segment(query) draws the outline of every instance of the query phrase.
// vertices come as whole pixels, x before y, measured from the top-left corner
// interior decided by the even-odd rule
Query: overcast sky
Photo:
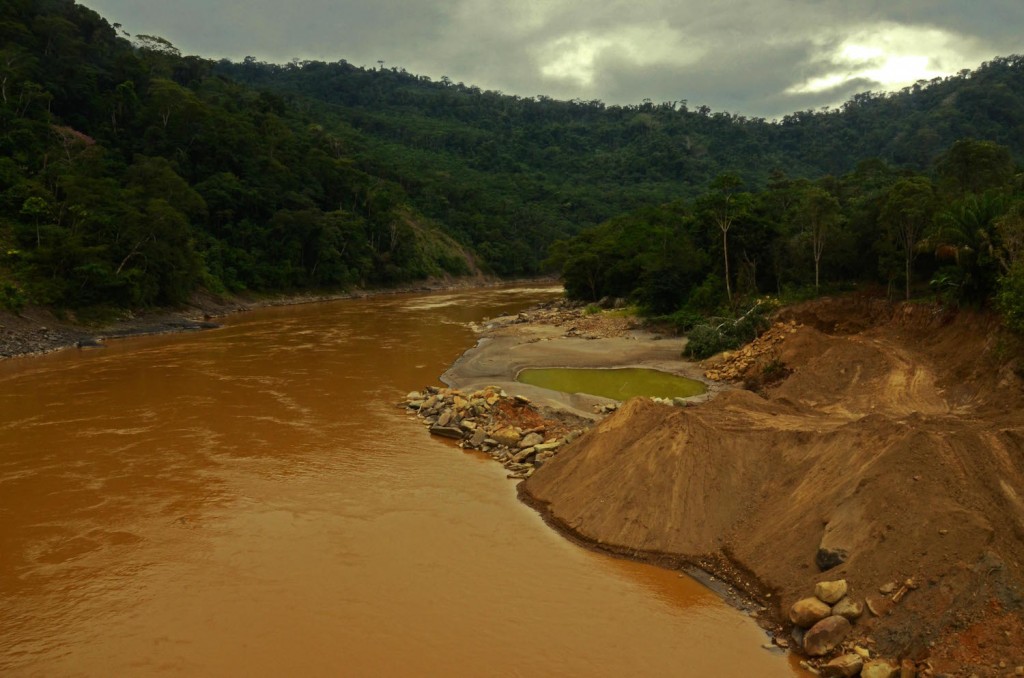
[[[798,110],[838,104],[858,92],[895,90],[916,82],[975,68],[986,59],[1024,52],[1024,0],[87,0],[83,3],[129,32],[164,36],[184,53],[238,60],[250,55],[263,61],[285,63],[295,58],[334,61],[376,67],[379,60],[410,72],[524,96],[545,95],[560,99],[600,99],[612,105],[687,100],[691,108],[705,104],[716,110],[772,118]]]

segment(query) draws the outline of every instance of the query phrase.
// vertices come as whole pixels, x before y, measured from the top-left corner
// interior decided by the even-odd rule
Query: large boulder
[[[842,616],[852,621],[856,620],[863,615],[864,607],[863,603],[848,597],[844,597],[835,604],[832,608],[832,614]]]
[[[810,656],[824,656],[840,645],[852,629],[850,622],[844,617],[837,615],[832,615],[818,622],[805,633],[804,640],[804,651]]]
[[[841,580],[818,582],[815,586],[815,596],[820,600],[830,605],[835,604],[847,594],[848,588],[846,580],[840,579]]]
[[[794,603],[789,612],[790,621],[797,626],[804,628],[809,628],[832,614],[831,607],[825,603],[816,598],[805,598]]]

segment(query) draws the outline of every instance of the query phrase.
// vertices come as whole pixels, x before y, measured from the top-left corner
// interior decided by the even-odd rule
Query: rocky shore
[[[523,395],[511,396],[498,387],[490,387],[470,393],[465,393],[459,390],[428,387],[422,392],[409,393],[402,405],[419,416],[431,434],[456,440],[461,448],[478,450],[488,454],[509,470],[509,478],[522,479],[530,476],[548,460],[555,456],[561,448],[579,437],[590,424],[588,420],[570,415],[556,416],[554,412],[542,413]]]

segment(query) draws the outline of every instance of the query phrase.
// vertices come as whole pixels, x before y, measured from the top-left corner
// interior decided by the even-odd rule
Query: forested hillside
[[[807,262],[777,253],[796,244],[806,220],[792,211],[793,192],[810,181],[840,204],[841,227],[816,259],[821,279],[877,278],[898,283],[895,267],[861,255],[878,248],[882,193],[897,179],[918,171],[934,178],[935,162],[960,139],[976,139],[1008,149],[1011,164],[1024,157],[1024,60],[1015,56],[893,94],[861,94],[838,110],[796,113],[780,121],[750,119],[682,101],[625,106],[512,96],[390,68],[360,68],[344,63],[298,62],[279,67],[247,59],[239,65],[183,55],[161,37],[127,35],[90,10],[69,0],[7,0],[0,9],[0,303],[12,307],[25,303],[137,306],[179,302],[200,285],[217,290],[273,290],[391,284],[434,274],[467,272],[470,260],[500,275],[539,273],[553,243],[604,223],[586,239],[632,222],[659,229],[666,250],[622,276],[674,289],[652,307],[667,309],[697,289],[763,290],[810,281]],[[719,257],[720,232],[693,225],[714,200],[748,194],[729,257]],[[554,249],[554,261],[574,270],[580,270],[580,239]],[[728,187],[708,188],[724,172]],[[772,227],[752,228],[753,213]]]
[[[896,93],[859,95],[837,110],[799,112],[771,122],[690,105],[685,100],[610,107],[599,101],[559,101],[542,96],[523,98],[443,80],[437,82],[394,68],[365,69],[345,63],[301,62],[280,66],[247,59],[241,64],[218,62],[216,71],[258,88],[268,88],[313,110],[320,119],[342,121],[363,133],[369,154],[383,163],[374,168],[407,187],[418,207],[467,239],[487,246],[506,266],[542,249],[554,237],[641,207],[700,196],[714,177],[725,171],[736,172],[750,188],[764,188],[772,176],[780,172],[791,178],[813,178],[852,171],[859,161],[876,157],[890,164],[924,171],[948,147],[962,137],[990,140],[1012,148],[1017,159],[1024,158],[1024,61],[1014,56],[984,64],[979,70],[916,85]],[[516,243],[501,243],[500,234],[511,230],[519,234]]]
[[[182,57],[162,39],[135,35],[134,46],[96,13],[69,0],[9,0],[0,5],[0,241],[0,302],[14,309],[27,302],[71,306],[102,304],[141,306],[181,302],[197,287],[270,290],[388,284],[433,274],[469,272],[462,248],[412,207],[397,184],[358,166],[338,139],[274,95],[259,92],[212,74],[212,63],[196,57]]]

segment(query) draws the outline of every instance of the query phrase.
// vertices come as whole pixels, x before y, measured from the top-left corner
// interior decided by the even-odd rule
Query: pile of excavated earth
[[[804,654],[809,670],[835,676],[1024,676],[1024,392],[1012,340],[1001,334],[993,317],[967,312],[953,313],[928,304],[896,304],[866,297],[819,300],[782,310],[773,329],[751,347],[706,363],[707,374],[757,388],[719,388],[713,397],[693,407],[667,407],[640,397],[627,402],[570,443],[558,431],[519,429],[520,440],[499,441],[494,426],[469,436],[508,464],[543,457],[541,468],[509,468],[528,478],[519,485],[520,496],[566,534],[604,551],[681,566],[697,566],[726,581],[762,608],[757,617],[771,628],[774,644]],[[465,405],[453,398],[440,408],[416,408],[430,418],[452,411],[465,442]],[[486,390],[459,397],[467,403],[491,398]],[[598,355],[602,339],[594,338],[591,354]]]

